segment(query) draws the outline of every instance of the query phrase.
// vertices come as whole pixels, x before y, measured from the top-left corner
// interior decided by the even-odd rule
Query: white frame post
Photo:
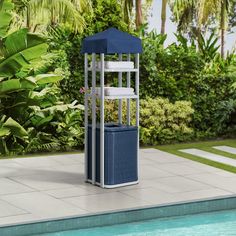
[[[105,101],[104,92],[104,53],[101,53],[100,56],[100,90],[101,88],[100,97],[100,185],[103,189],[104,187],[104,99]]]
[[[118,112],[119,124],[122,124],[122,99],[119,99]],[[122,72],[119,72],[118,75],[118,87],[122,87]],[[122,61],[122,54],[119,54],[119,61]]]
[[[136,54],[135,55],[135,67],[137,70],[135,74],[135,92],[137,96],[136,103],[136,125],[138,130],[137,131],[137,171],[138,181],[139,179],[139,53],[138,53]]]
[[[130,125],[130,100],[128,97],[127,102],[127,125]],[[127,73],[127,86],[129,89],[131,85],[130,81],[130,77],[131,75],[129,71]],[[131,60],[131,56],[129,53],[127,56],[127,61],[130,61]]]
[[[85,167],[84,165],[85,171],[85,181],[89,180],[88,179],[88,99],[87,95],[88,89],[88,55],[89,54],[85,53],[84,60],[84,73],[85,79],[84,84],[85,92],[84,97],[85,95],[84,108],[85,106],[84,117],[85,115],[84,120],[84,143],[85,161],[84,159]]]
[[[96,86],[96,54],[94,53],[92,53],[92,182],[95,186],[96,182],[96,90],[95,92]]]

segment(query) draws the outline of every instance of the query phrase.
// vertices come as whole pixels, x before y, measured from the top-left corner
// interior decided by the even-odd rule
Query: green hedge
[[[194,131],[189,125],[191,121],[194,111],[191,106],[191,102],[183,101],[179,101],[172,103],[167,99],[159,98],[151,99],[153,98],[149,98],[140,100],[140,143],[146,145],[150,145],[168,143],[179,141],[184,141],[189,140],[193,137]],[[118,102],[107,102],[106,105],[105,120],[108,122],[117,122],[118,118]],[[132,125],[135,125],[135,102],[131,102],[131,121]],[[123,102],[123,121],[126,122],[126,103]]]
[[[197,51],[195,44],[188,45],[186,40],[181,36],[177,36],[178,42],[168,46],[164,47],[165,36],[149,33],[143,39],[143,46],[144,50],[141,56],[141,69],[140,74],[141,78],[140,89],[140,94],[143,99],[150,97],[154,98],[160,96],[167,98],[173,102],[181,100],[191,101],[194,111],[191,127],[195,130],[195,138],[215,136],[232,131],[236,124],[233,117],[234,112],[236,108],[232,101],[236,101],[236,94],[231,85],[236,81],[236,74],[229,71],[236,71],[236,58],[235,54],[229,54],[226,59],[222,59],[217,52],[210,62],[206,52]]]

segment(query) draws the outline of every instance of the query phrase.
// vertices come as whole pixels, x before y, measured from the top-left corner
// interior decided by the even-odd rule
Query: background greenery
[[[140,94],[141,98],[140,107],[140,137],[142,145],[152,145],[229,136],[233,136],[236,128],[236,53],[222,53],[222,48],[225,44],[218,45],[217,41],[219,33],[222,40],[223,30],[230,30],[235,24],[235,1],[227,1],[226,15],[221,15],[212,22],[212,16],[220,12],[209,12],[203,16],[197,9],[198,4],[204,4],[199,0],[193,5],[192,1],[169,1],[173,14],[173,20],[180,24],[176,34],[176,42],[166,47],[163,45],[166,40],[164,18],[163,14],[161,35],[155,32],[147,32],[147,16],[141,12],[148,9],[152,1],[146,1],[142,6],[138,0],[133,6],[133,1],[121,0],[95,0],[91,1],[77,0],[56,1],[42,0],[0,0],[0,155],[21,154],[46,151],[67,151],[83,148],[83,105],[84,94],[80,93],[80,89],[83,85],[83,56],[80,52],[83,38],[112,26],[140,37],[143,43],[143,53],[140,59]],[[117,102],[106,103],[107,111],[106,117],[107,121],[117,121]],[[117,78],[109,77],[106,82],[110,85],[116,84]],[[209,5],[201,7],[209,9]],[[221,23],[219,29],[217,21]],[[225,23],[221,22],[224,16]]]

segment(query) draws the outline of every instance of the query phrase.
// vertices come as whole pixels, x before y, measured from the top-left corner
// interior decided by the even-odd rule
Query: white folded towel
[[[130,61],[104,61],[104,65],[105,69],[133,69],[134,67],[134,62]],[[99,61],[97,62],[96,63],[96,68],[100,69],[101,67],[101,62]],[[92,69],[92,64],[90,64],[90,65]]]
[[[130,95],[134,95],[134,90],[133,88],[117,87],[104,87],[104,95],[106,96],[123,95],[123,96],[128,95],[126,96]],[[100,93],[101,91],[100,87],[96,87],[95,89],[95,93],[98,95],[102,94]],[[92,91],[92,88],[91,89]]]

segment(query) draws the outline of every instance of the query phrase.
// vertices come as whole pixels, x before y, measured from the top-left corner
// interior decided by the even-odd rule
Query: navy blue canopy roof
[[[106,54],[125,53],[129,53],[133,54],[142,52],[142,47],[141,40],[137,37],[135,37],[127,33],[118,30],[114,28],[110,28],[104,31],[88,37],[83,40],[82,49],[82,53],[102,53]]]

